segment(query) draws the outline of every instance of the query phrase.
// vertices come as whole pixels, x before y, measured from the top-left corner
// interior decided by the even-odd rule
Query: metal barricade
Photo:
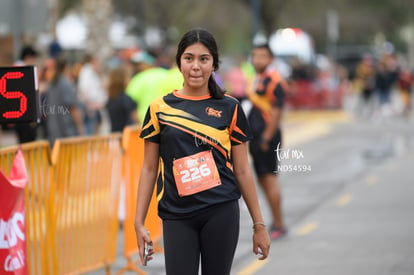
[[[119,183],[121,175],[122,154],[120,144],[120,133],[115,135],[96,137],[81,137],[58,140],[54,144],[52,158],[55,164],[54,181],[56,185],[55,211],[56,231],[56,248],[59,274],[77,274],[105,266],[108,274],[110,273],[110,263],[114,262],[116,258],[118,226]]]
[[[27,256],[28,268],[31,275],[53,275],[58,274],[55,247],[55,229],[53,216],[54,206],[54,186],[51,181],[53,174],[52,164],[50,154],[49,143],[45,141],[40,141],[24,144],[21,146],[28,171],[29,179],[25,189],[26,219]],[[0,150],[0,168],[7,174],[9,173],[13,159],[19,147],[13,146],[8,148],[4,148]]]
[[[131,126],[124,129],[122,139],[122,146],[124,150],[123,159],[123,177],[125,184],[125,217],[123,230],[124,240],[124,255],[127,260],[127,266],[119,271],[117,274],[121,274],[127,271],[134,271],[139,274],[147,274],[138,267],[139,263],[135,263],[131,257],[138,252],[137,242],[134,227],[137,193],[140,173],[144,158],[144,141],[139,138],[140,128]],[[154,249],[159,252],[162,251],[160,243],[162,235],[162,227],[161,220],[158,216],[157,211],[157,206],[156,193],[154,189],[145,224],[146,228],[150,231],[151,237],[155,244]]]
[[[111,265],[116,259],[119,225],[118,210],[121,184],[125,185],[125,193],[124,252],[128,265],[117,273],[132,270],[139,274],[145,274],[131,258],[138,252],[134,228],[135,212],[138,184],[143,158],[143,140],[139,138],[140,129],[136,127],[126,127],[123,133],[100,136],[67,138],[56,140],[52,153],[47,141],[32,142],[21,145],[29,175],[29,181],[26,188],[26,229],[29,272],[33,275],[77,274],[105,267],[107,275],[111,273]],[[156,251],[162,252],[160,243],[162,232],[161,221],[157,214],[157,205],[155,189],[146,220],[146,226],[151,233],[151,237],[154,241]],[[7,175],[19,146],[0,149],[0,167]]]

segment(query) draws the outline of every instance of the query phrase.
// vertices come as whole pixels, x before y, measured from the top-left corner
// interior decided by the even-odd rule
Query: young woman
[[[111,124],[111,132],[119,132],[123,131],[124,127],[133,124],[138,123],[138,118],[136,110],[137,105],[130,97],[126,95],[125,91],[127,82],[127,73],[125,69],[121,66],[111,70],[109,74],[108,96],[108,100],[106,104],[106,108],[108,112]]]
[[[222,275],[229,274],[238,240],[239,230],[239,197],[243,196],[252,218],[253,234],[253,252],[260,255],[259,260],[267,259],[270,247],[270,239],[259,206],[252,173],[248,161],[247,147],[246,143],[250,138],[247,121],[238,101],[231,97],[225,95],[223,90],[215,83],[213,72],[218,69],[219,59],[217,46],[213,36],[204,29],[192,29],[183,36],[178,46],[176,62],[184,78],[184,87],[153,101],[148,109],[140,137],[145,138],[144,147],[145,159],[142,168],[138,193],[135,228],[141,261],[144,261],[144,243],[152,244],[144,223],[155,181],[157,185],[158,211],[163,221],[163,233],[166,271],[166,275],[193,275],[198,274],[200,260],[203,275]]]

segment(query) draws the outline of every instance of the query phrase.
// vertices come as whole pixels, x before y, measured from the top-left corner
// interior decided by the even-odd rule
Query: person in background
[[[393,87],[398,79],[398,75],[399,69],[395,56],[391,54],[389,55],[385,54],[381,59],[377,67],[375,82],[375,90],[377,94],[379,101],[379,114],[381,119],[387,119],[391,117],[394,113],[391,102],[391,98]]]
[[[42,65],[38,71],[38,84],[40,101],[41,105],[40,110],[41,110],[40,115],[40,122],[38,125],[38,132],[37,130],[38,136],[42,139],[47,139],[48,134],[47,133],[47,127],[45,122],[47,106],[45,104],[47,91],[49,90],[49,86],[55,74],[56,58],[48,57],[50,58],[45,59]]]
[[[108,95],[108,100],[106,104],[106,108],[108,112],[111,124],[111,132],[121,132],[124,128],[126,126],[137,123],[138,119],[136,110],[137,106],[135,102],[131,98],[125,94],[125,90],[127,82],[127,73],[124,67],[120,66],[111,70],[109,74]]]
[[[399,74],[397,83],[401,93],[403,104],[403,108],[402,112],[404,116],[408,118],[411,112],[411,106],[412,96],[411,96],[414,83],[414,75],[410,70],[408,66],[404,66],[401,70]]]
[[[224,77],[225,85],[230,94],[241,102],[247,98],[248,80],[243,71],[241,67],[241,58],[237,58],[236,63],[225,75]]]
[[[48,51],[49,57],[53,58],[57,58],[62,54],[63,50],[63,49],[58,40],[56,36],[54,36],[52,41],[50,43],[48,47]]]
[[[30,142],[36,140],[37,136],[37,122],[32,122],[30,123],[17,123],[14,127],[20,144],[23,143]],[[33,47],[29,45],[22,48],[20,55],[20,59],[13,65],[17,66],[35,66],[37,63],[38,53]]]
[[[184,79],[180,71],[175,62],[175,51],[174,54],[172,48],[166,51],[168,52],[165,55],[164,67],[168,67],[165,77],[161,80],[160,81],[160,87],[159,87],[161,94],[166,94],[171,92],[177,89],[181,89],[183,86]]]
[[[85,55],[84,63],[78,75],[78,89],[79,97],[83,105],[84,111],[85,134],[90,135],[98,134],[102,118],[101,110],[104,108],[107,98],[107,93],[104,88],[103,81],[101,77],[101,66],[97,56]]]
[[[166,68],[156,67],[156,58],[145,51],[140,51],[132,56],[131,62],[132,61],[137,64],[138,73],[134,75],[128,84],[126,90],[126,94],[130,97],[136,102],[138,115],[139,123],[142,124],[148,107],[151,101],[157,97],[161,95],[167,93],[164,91],[160,91],[160,86],[161,80],[165,78],[167,72]]]
[[[370,54],[364,54],[362,61],[358,65],[356,69],[356,76],[355,80],[359,88],[362,101],[361,113],[362,113],[364,117],[371,116],[373,109],[372,104],[373,106],[372,98],[374,93],[375,87],[376,70],[375,66],[374,59]]]
[[[56,59],[55,72],[45,96],[43,111],[45,116],[48,138],[51,145],[53,145],[56,139],[80,135],[84,133],[84,128],[80,103],[77,97],[76,91],[76,87],[69,77],[68,78],[69,72],[66,58],[60,57]]]
[[[277,171],[277,160],[276,150],[281,147],[282,138],[281,127],[281,120],[285,94],[287,86],[278,72],[270,68],[274,57],[268,44],[254,46],[252,51],[251,60],[256,72],[255,84],[253,90],[254,92],[248,96],[253,106],[250,111],[248,117],[252,129],[253,137],[249,147],[258,181],[264,191],[272,213],[273,221],[270,229],[270,238],[276,239],[285,235],[286,231],[282,218],[281,201],[282,196],[278,182]]]
[[[248,123],[239,103],[235,98],[225,95],[224,91],[217,85],[213,76],[219,65],[218,49],[214,38],[208,31],[201,29],[193,29],[184,34],[178,46],[176,57],[176,62],[184,78],[183,88],[153,100],[146,114],[141,136],[144,140],[144,161],[139,182],[135,227],[141,262],[144,262],[144,244],[152,243],[144,224],[155,182],[157,182],[158,212],[163,221],[163,234],[166,275],[198,275],[200,259],[202,275],[229,275],[238,241],[240,221],[239,199],[242,194],[252,219],[253,235],[253,250],[255,254],[261,254],[258,259],[263,260],[269,256],[270,239],[260,210],[252,172],[248,161],[247,142],[250,137]],[[149,260],[153,251],[149,251]]]
[[[27,45],[22,48],[19,59],[14,65],[17,66],[33,66],[37,64],[37,60],[39,55],[38,53],[33,46]]]

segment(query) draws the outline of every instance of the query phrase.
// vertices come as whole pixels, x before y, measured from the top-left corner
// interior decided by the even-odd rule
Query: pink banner
[[[24,189],[28,178],[23,155],[20,149],[16,155],[8,179],[0,169],[0,275],[27,275],[28,271],[26,255],[25,207],[24,196]]]

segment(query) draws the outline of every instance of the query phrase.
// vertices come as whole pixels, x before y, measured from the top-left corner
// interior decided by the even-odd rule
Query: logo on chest
[[[207,115],[219,118],[223,117],[222,116],[222,111],[216,110],[214,108],[210,107],[207,107],[206,106],[205,111],[207,114]]]

